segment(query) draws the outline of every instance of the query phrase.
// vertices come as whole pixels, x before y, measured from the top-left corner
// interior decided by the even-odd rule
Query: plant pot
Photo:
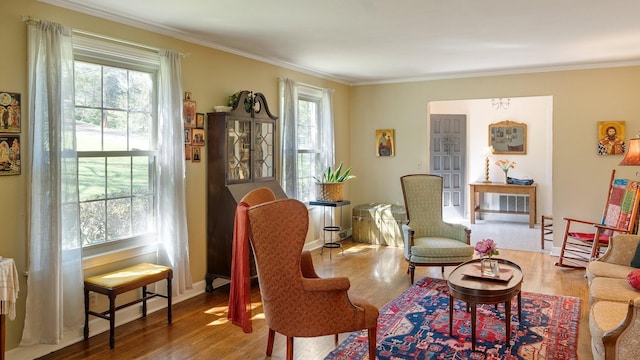
[[[344,183],[316,183],[317,196],[317,200],[320,201],[338,202],[344,199],[343,195],[343,191]]]

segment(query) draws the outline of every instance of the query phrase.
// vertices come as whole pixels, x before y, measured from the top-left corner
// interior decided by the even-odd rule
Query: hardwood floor
[[[116,349],[110,350],[108,344],[108,331],[45,356],[40,359],[253,359],[266,359],[265,350],[267,342],[267,330],[261,311],[259,288],[253,285],[252,294],[254,320],[252,333],[246,334],[226,320],[229,287],[226,286],[173,305],[173,325],[166,325],[166,312],[160,311],[116,328]],[[321,277],[348,276],[351,281],[351,291],[368,299],[377,306],[382,307],[410,286],[402,248],[382,247],[345,241],[344,257],[334,250],[330,261],[327,248],[322,256],[319,250],[313,252],[315,267]],[[578,358],[582,360],[592,360],[588,322],[588,292],[584,270],[567,270],[558,268],[553,265],[556,259],[545,253],[513,250],[501,250],[500,257],[516,262],[521,266],[525,274],[522,291],[571,296],[582,298],[580,321]],[[315,338],[295,338],[294,359],[322,359],[334,348],[333,335]],[[272,359],[284,359],[286,346],[284,336],[276,335]],[[441,278],[440,268],[417,267],[416,280],[427,276]],[[340,334],[339,341],[344,340],[349,334]],[[446,267],[445,277],[451,269]]]

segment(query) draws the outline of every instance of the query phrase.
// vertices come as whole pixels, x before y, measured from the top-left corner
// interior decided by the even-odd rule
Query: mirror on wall
[[[527,128],[526,124],[507,120],[497,123],[489,124],[489,137],[488,144],[492,146],[494,154],[526,154],[526,135]]]

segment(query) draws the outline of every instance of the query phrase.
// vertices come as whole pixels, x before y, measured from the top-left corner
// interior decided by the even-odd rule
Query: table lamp
[[[628,150],[621,162],[620,161],[619,165],[624,166],[640,166],[640,136],[630,139],[629,142]]]
[[[494,149],[491,145],[486,147],[483,150],[483,155],[485,158],[485,178],[484,182],[486,183],[490,183],[489,176],[489,156],[493,154]]]

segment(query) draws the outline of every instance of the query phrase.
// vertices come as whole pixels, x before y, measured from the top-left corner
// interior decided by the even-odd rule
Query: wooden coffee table
[[[449,329],[451,334],[453,334],[453,303],[454,299],[459,299],[467,303],[470,308],[471,314],[472,348],[475,352],[476,342],[476,304],[495,304],[504,303],[505,313],[506,346],[509,346],[510,340],[511,300],[516,296],[518,301],[518,317],[521,321],[521,285],[523,278],[523,274],[520,266],[510,261],[502,259],[496,259],[499,263],[501,271],[508,272],[512,272],[511,278],[507,281],[487,279],[466,275],[464,274],[475,274],[480,265],[480,259],[474,259],[457,266],[451,273],[448,279],[449,293]]]

